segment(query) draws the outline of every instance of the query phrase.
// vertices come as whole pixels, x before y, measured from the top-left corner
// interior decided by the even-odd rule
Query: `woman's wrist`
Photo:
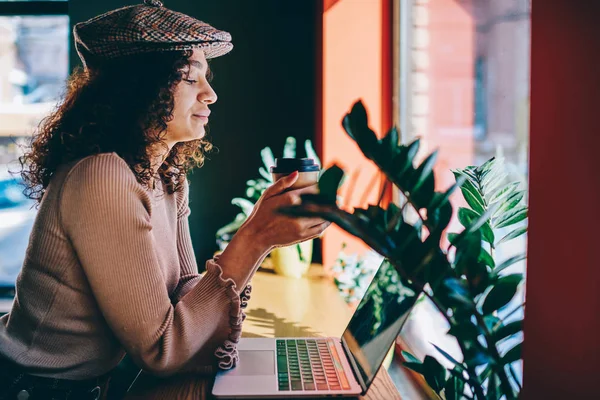
[[[238,290],[242,290],[256,270],[257,265],[271,249],[271,247],[262,242],[260,239],[251,234],[250,230],[244,230],[240,229],[234,236],[223,252],[219,257],[219,264],[223,271],[224,277],[233,279]]]
[[[264,254],[268,253],[274,248],[271,244],[265,237],[265,236],[252,229],[249,225],[243,225],[236,233],[233,238],[237,238],[237,240],[246,244],[246,246],[249,246]]]

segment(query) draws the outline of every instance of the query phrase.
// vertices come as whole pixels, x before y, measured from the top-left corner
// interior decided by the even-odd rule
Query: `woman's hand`
[[[269,250],[275,247],[285,246],[311,239],[320,236],[331,223],[320,218],[297,218],[285,216],[276,210],[286,206],[297,205],[301,203],[300,195],[317,192],[317,185],[307,187],[299,189],[290,189],[298,179],[298,173],[295,172],[280,179],[267,189],[257,202],[252,213],[236,234],[250,237],[257,243]]]
[[[240,228],[219,258],[218,262],[222,267],[224,278],[231,278],[236,284],[237,290],[242,290],[248,282],[264,258],[274,247],[285,246],[317,237],[329,226],[330,222],[317,218],[292,218],[279,213],[278,209],[285,206],[300,204],[300,194],[317,192],[316,185],[300,189],[290,189],[299,177],[297,172],[280,179],[265,191],[256,204],[251,214]]]

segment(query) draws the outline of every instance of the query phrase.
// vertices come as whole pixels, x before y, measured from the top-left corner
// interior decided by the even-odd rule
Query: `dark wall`
[[[299,146],[308,138],[314,141],[315,129],[316,69],[316,55],[317,9],[320,1],[242,0],[198,1],[182,0],[165,0],[165,5],[174,10],[186,13],[232,34],[234,46],[233,52],[210,63],[214,75],[213,86],[219,97],[212,110],[209,135],[219,151],[210,155],[203,168],[196,170],[190,177],[190,196],[192,212],[190,219],[191,231],[199,267],[203,268],[204,260],[210,258],[216,249],[215,231],[234,218],[238,209],[229,203],[233,197],[245,195],[245,181],[258,176],[258,168],[261,164],[260,151],[264,146],[271,146],[277,156],[282,150],[287,135],[297,137]],[[94,2],[87,0],[69,0],[69,11],[72,24],[85,20],[109,10],[139,2],[108,0]],[[73,46],[71,52],[71,66],[81,65]]]
[[[598,230],[600,219],[600,184],[598,163],[600,144],[598,121],[598,106],[600,102],[600,75],[597,68],[600,63],[600,1],[534,0],[532,4],[530,179],[527,281],[523,355],[524,361],[524,390],[521,399],[589,399],[598,397],[598,376],[600,356],[600,296],[599,291],[600,273],[598,253]]]

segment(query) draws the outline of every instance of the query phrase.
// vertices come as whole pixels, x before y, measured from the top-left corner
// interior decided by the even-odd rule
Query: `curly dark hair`
[[[164,140],[168,121],[172,120],[174,105],[174,92],[178,83],[185,78],[189,70],[189,59],[193,51],[185,51],[154,52],[115,59],[91,70],[76,70],[69,79],[64,99],[50,115],[43,119],[28,151],[19,158],[22,167],[21,174],[26,186],[24,192],[30,198],[40,202],[53,175],[61,165],[98,153],[115,152],[127,162],[139,183],[148,186],[154,176],[150,161],[158,145],[168,148]],[[186,173],[192,168],[203,164],[205,154],[213,147],[207,139],[203,138],[193,141],[177,143],[171,150],[158,172],[162,180],[166,182],[169,194],[181,190]]]

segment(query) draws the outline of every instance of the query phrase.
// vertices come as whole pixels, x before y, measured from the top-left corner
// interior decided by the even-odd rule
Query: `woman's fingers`
[[[324,222],[318,225],[312,227],[307,230],[307,234],[309,235],[309,239],[313,239],[318,237],[322,235],[326,228],[330,226],[331,222],[327,221],[324,221]]]
[[[297,171],[294,172],[279,179],[272,185],[266,189],[264,193],[269,197],[280,194],[286,190],[294,184],[297,180],[299,175]]]
[[[320,228],[324,229],[331,225],[331,221],[321,220],[321,222],[317,224],[310,226],[310,229],[315,228]]]
[[[303,188],[297,189],[290,191],[291,192],[299,195],[306,194],[315,194],[319,192],[318,187],[319,186],[315,184],[315,185],[308,186]]]
[[[315,217],[291,217],[301,231],[304,230],[309,229],[322,224],[324,222],[325,222],[323,219]]]

